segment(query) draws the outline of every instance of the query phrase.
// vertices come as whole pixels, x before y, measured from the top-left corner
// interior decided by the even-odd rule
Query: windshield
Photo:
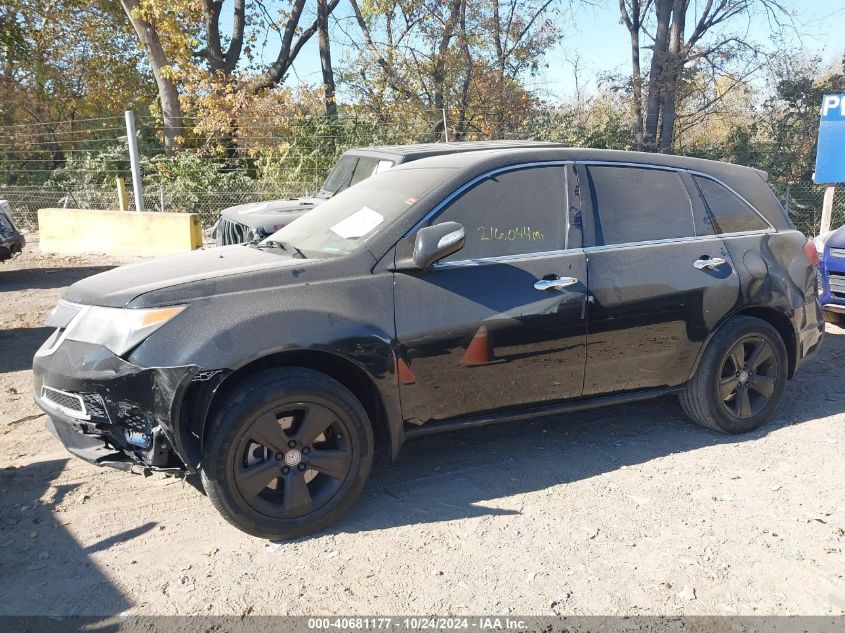
[[[369,178],[333,197],[268,237],[266,241],[284,242],[301,251],[308,257],[345,255],[356,249],[383,230],[403,214],[410,207],[453,173],[451,169],[412,169],[401,171],[388,171]]]
[[[343,188],[347,187],[357,164],[357,157],[353,155],[343,155],[335,165],[329,174],[320,191],[320,197],[330,197]]]
[[[382,159],[365,156],[359,156],[352,154],[346,154],[340,158],[328,176],[319,192],[317,197],[329,198],[351,186],[375,174],[391,168],[394,164],[393,160]]]

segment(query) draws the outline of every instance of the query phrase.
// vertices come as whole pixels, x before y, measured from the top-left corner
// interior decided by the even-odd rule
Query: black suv
[[[517,140],[498,140],[494,141],[460,142],[360,147],[347,150],[334,166],[320,189],[314,196],[257,202],[238,205],[223,210],[213,230],[217,246],[245,243],[264,238],[295,220],[326,200],[369,177],[405,163],[437,155],[496,148],[541,147],[554,147],[560,144]]]
[[[405,439],[437,431],[540,416],[676,393],[691,420],[717,431],[741,434],[770,420],[789,378],[823,341],[823,318],[817,298],[814,247],[793,227],[758,170],[682,157],[584,149],[516,149],[464,153],[424,159],[378,174],[341,193],[256,246],[230,246],[134,264],[88,278],[71,286],[47,321],[55,330],[34,358],[35,399],[50,417],[49,426],[71,452],[96,464],[199,472],[210,500],[230,522],[250,534],[275,538],[308,533],[328,525],[351,505],[366,483],[374,456],[394,459]]]

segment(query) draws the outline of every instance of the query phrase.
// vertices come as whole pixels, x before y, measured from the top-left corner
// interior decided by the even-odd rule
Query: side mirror
[[[416,266],[422,269],[427,268],[438,261],[458,251],[465,245],[465,231],[463,226],[456,222],[445,222],[440,224],[422,228],[416,234],[413,256],[413,261]]]

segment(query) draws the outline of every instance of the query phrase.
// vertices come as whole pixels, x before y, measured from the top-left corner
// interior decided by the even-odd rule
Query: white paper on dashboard
[[[352,239],[359,238],[367,234],[384,221],[384,217],[379,213],[367,207],[362,207],[360,210],[331,227],[331,231],[345,239]]]

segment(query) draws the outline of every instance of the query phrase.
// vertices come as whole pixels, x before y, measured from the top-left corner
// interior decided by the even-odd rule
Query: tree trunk
[[[632,102],[631,107],[634,124],[636,149],[641,151],[643,144],[643,115],[641,62],[640,57],[640,31],[642,27],[642,12],[639,0],[631,0],[631,8],[629,13],[624,0],[619,0],[620,13],[630,35],[632,70]]]
[[[446,131],[443,120],[445,116],[445,103],[444,94],[446,70],[446,58],[451,40],[459,20],[461,7],[464,0],[450,0],[449,4],[450,12],[442,32],[432,74],[434,115],[437,119],[434,129],[435,136],[439,132],[445,135]]]
[[[325,111],[327,116],[334,117],[337,115],[336,92],[332,62],[329,35],[328,21],[329,13],[326,0],[317,0],[317,12],[319,51],[321,66],[323,83]]]
[[[655,151],[658,130],[661,100],[660,93],[664,73],[668,44],[669,26],[672,13],[673,0],[655,0],[656,18],[655,39],[649,74],[647,101],[643,142],[643,149],[650,151]]]
[[[689,0],[674,0],[673,15],[670,31],[661,97],[661,129],[659,143],[659,148],[662,153],[671,153],[673,145],[676,116],[676,100],[684,63],[682,56],[682,49],[684,45],[684,28]]]
[[[168,64],[158,33],[151,24],[133,15],[138,6],[138,0],[120,0],[122,6],[129,19],[138,38],[144,49],[155,79],[158,91],[164,123],[165,148],[171,154],[176,148],[181,122],[181,109],[178,92],[175,83],[165,76],[164,71]]]
[[[458,109],[458,119],[455,129],[455,141],[461,141],[465,139],[468,131],[468,123],[466,119],[468,112],[469,91],[473,74],[473,61],[471,51],[469,45],[466,27],[466,2],[462,3],[460,19],[460,30],[461,46],[464,59],[465,69],[465,73],[461,88]]]

